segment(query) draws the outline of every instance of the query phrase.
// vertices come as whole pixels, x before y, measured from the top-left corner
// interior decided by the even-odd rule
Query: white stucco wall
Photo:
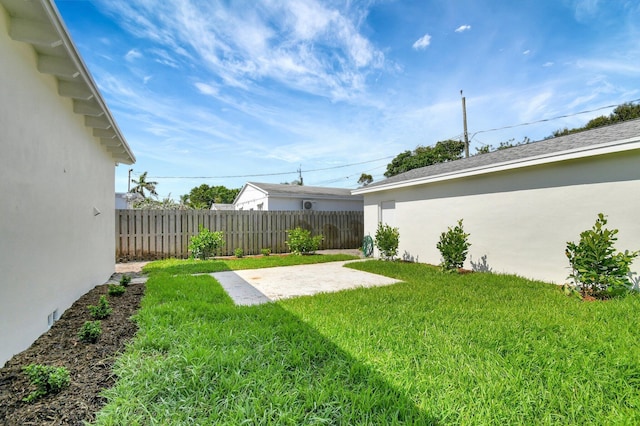
[[[305,196],[301,197],[272,195],[268,196],[261,191],[251,186],[245,186],[235,203],[236,210],[293,211],[302,210],[302,204],[303,200],[309,200],[313,202],[313,211],[363,211],[363,203],[362,199],[351,200],[349,199],[337,199],[326,197],[321,197]]]
[[[298,198],[270,197],[269,202],[269,210],[284,210],[288,211],[293,210],[302,210],[302,204],[303,200],[307,200],[312,201],[313,205],[312,211],[363,211],[363,200],[350,200],[313,198],[315,197]]]
[[[263,203],[262,210],[268,210],[268,200],[265,194],[257,189],[251,186],[245,186],[235,202],[235,206],[236,210],[243,210],[247,211],[252,210],[260,210],[258,204]]]
[[[472,262],[478,267],[484,257],[489,268],[494,272],[504,272],[557,283],[564,283],[569,272],[569,265],[564,253],[567,241],[579,241],[579,233],[591,228],[600,212],[607,215],[609,222],[607,227],[620,229],[617,249],[640,250],[640,167],[640,150],[592,158],[567,161],[557,164],[539,166],[382,192],[365,194],[365,234],[375,235],[382,202],[395,201],[395,220],[400,232],[399,256],[423,263],[440,264],[441,258],[436,246],[441,233],[461,219],[472,244],[465,267],[472,268]],[[636,260],[633,270],[639,272],[640,261]]]
[[[0,66],[2,73],[0,80],[0,143],[2,150],[0,157],[0,190],[3,200],[0,206],[0,366],[13,355],[25,349],[41,334],[48,329],[48,315],[57,309],[59,315],[83,294],[96,285],[104,283],[114,270],[114,161],[91,135],[91,131],[83,125],[83,116],[73,114],[71,100],[58,97],[56,79],[36,71],[36,55],[29,45],[10,40],[7,34],[8,16],[0,5]],[[94,207],[102,212],[94,216]]]

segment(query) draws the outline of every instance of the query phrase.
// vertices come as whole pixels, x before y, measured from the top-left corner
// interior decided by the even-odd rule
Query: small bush
[[[447,231],[441,234],[437,247],[441,254],[443,259],[441,265],[442,269],[446,271],[456,271],[463,266],[464,262],[466,259],[470,245],[471,245],[468,241],[469,234],[464,232],[462,221],[462,218],[454,228],[449,227]]]
[[[241,248],[236,248],[235,250],[234,248],[234,253],[235,257],[240,258],[244,257],[244,250]]]
[[[398,228],[394,228],[387,224],[383,224],[379,222],[375,237],[375,245],[378,249],[383,259],[392,261],[397,254],[399,243],[399,232]]]
[[[108,289],[108,294],[111,296],[120,296],[124,294],[126,290],[125,286],[121,285],[113,284],[109,284]]]
[[[287,241],[285,242],[293,254],[301,255],[302,254],[313,254],[319,247],[323,239],[322,235],[311,236],[311,231],[297,227],[295,229],[287,231]]]
[[[199,229],[199,235],[191,237],[188,249],[191,253],[189,257],[204,260],[212,256],[216,250],[224,245],[224,241],[222,232],[211,232],[209,229],[205,228],[201,225]]]
[[[121,276],[120,283],[123,287],[127,287],[131,282],[132,278],[128,275],[125,274]]]
[[[565,253],[570,262],[571,274],[567,277],[573,280],[572,287],[579,291],[582,297],[589,296],[597,298],[606,298],[613,297],[627,293],[631,285],[629,277],[631,264],[640,252],[616,252],[614,245],[617,238],[618,229],[609,230],[603,227],[607,224],[607,218],[600,212],[593,228],[580,233],[580,243],[568,242]]]
[[[98,340],[102,332],[101,325],[101,321],[97,320],[98,321],[86,321],[81,328],[78,334],[78,338],[82,341],[88,343],[96,343]]]
[[[98,305],[91,305],[87,307],[91,315],[95,319],[105,319],[111,314],[112,310],[109,306],[109,304],[106,297],[104,295],[100,297]]]
[[[265,248],[261,249],[261,254],[264,256],[269,256],[271,253],[271,249],[269,248]]]
[[[56,393],[70,384],[70,375],[68,370],[64,367],[59,367],[47,366],[39,364],[31,364],[23,368],[23,369],[32,384],[36,386],[36,390],[22,400],[26,402],[32,402],[42,396],[52,393]]]

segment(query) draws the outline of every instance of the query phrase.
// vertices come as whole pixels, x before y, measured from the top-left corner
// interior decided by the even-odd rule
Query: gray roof
[[[271,196],[306,197],[312,198],[317,197],[342,198],[361,198],[362,196],[353,196],[350,189],[342,188],[320,187],[301,185],[276,184],[266,183],[249,182],[247,183],[262,190]]]
[[[468,170],[517,161],[573,150],[619,141],[640,136],[640,118],[620,123],[568,135],[540,141],[470,157],[411,170],[378,182],[373,183],[363,188],[367,190],[379,186],[447,174],[461,172]]]

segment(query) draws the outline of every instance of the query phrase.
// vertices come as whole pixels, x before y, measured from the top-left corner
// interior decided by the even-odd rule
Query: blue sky
[[[583,126],[592,117],[611,113],[611,108],[583,114],[576,113],[640,99],[640,5],[637,1],[595,0],[306,1],[104,0],[55,0],[73,39],[137,159],[132,178],[147,170],[161,196],[176,198],[202,183],[238,188],[248,181],[279,183],[294,181],[300,167],[306,185],[356,188],[360,173],[370,173],[376,181],[382,179],[387,164],[398,153],[449,138],[459,139],[463,133],[460,89],[466,97],[471,153],[484,144],[498,145],[502,140],[542,139],[558,128]],[[116,169],[116,192],[126,191],[129,166],[121,165]],[[564,116],[570,117],[496,131],[487,130]]]

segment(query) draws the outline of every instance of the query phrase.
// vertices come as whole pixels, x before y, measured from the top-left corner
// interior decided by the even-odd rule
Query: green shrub
[[[287,231],[287,241],[285,242],[288,246],[292,253],[299,255],[302,254],[313,254],[319,248],[320,244],[323,239],[322,235],[311,236],[311,231],[297,227],[295,229]]]
[[[111,314],[112,310],[109,306],[109,303],[104,295],[100,297],[98,305],[91,305],[87,307],[91,315],[95,319],[105,319]]]
[[[133,279],[128,275],[124,274],[123,276],[122,274],[120,281],[120,285],[126,287],[131,283],[131,279]]]
[[[199,234],[191,237],[189,246],[188,248],[190,252],[190,257],[204,260],[212,256],[216,250],[224,245],[224,241],[222,232],[211,232],[209,229],[205,228],[201,225],[199,228]]]
[[[31,364],[23,368],[31,383],[36,386],[36,390],[22,400],[26,402],[32,402],[42,396],[52,393],[56,393],[70,384],[70,375],[68,370],[64,367],[59,367],[47,366],[39,364]]]
[[[120,296],[124,294],[126,290],[125,286],[121,285],[113,284],[109,284],[108,289],[108,294],[111,296]]]
[[[567,277],[573,280],[572,286],[579,291],[582,297],[589,296],[600,298],[614,297],[628,292],[631,284],[629,277],[631,263],[640,252],[616,252],[614,245],[617,238],[618,229],[609,230],[603,227],[607,224],[606,217],[600,212],[595,224],[592,229],[581,232],[579,243],[567,242],[566,255],[570,262],[571,274]]]
[[[392,261],[397,254],[399,243],[399,232],[398,228],[394,228],[387,224],[383,224],[379,222],[375,237],[375,245],[378,249],[383,259]]]
[[[454,228],[449,227],[447,231],[441,234],[437,247],[440,252],[443,259],[441,265],[442,269],[446,271],[456,271],[463,266],[464,262],[466,259],[470,245],[471,245],[468,241],[469,234],[464,232],[462,221],[462,218]]]
[[[235,250],[234,248],[234,253],[235,257],[240,258],[244,257],[244,250],[241,248],[236,248]]]
[[[89,343],[93,343],[97,342],[102,332],[101,325],[101,321],[98,320],[94,321],[86,321],[83,325],[79,331],[78,337],[81,341]]]
[[[269,248],[265,248],[261,249],[261,254],[264,256],[269,256],[271,253],[271,249]]]

